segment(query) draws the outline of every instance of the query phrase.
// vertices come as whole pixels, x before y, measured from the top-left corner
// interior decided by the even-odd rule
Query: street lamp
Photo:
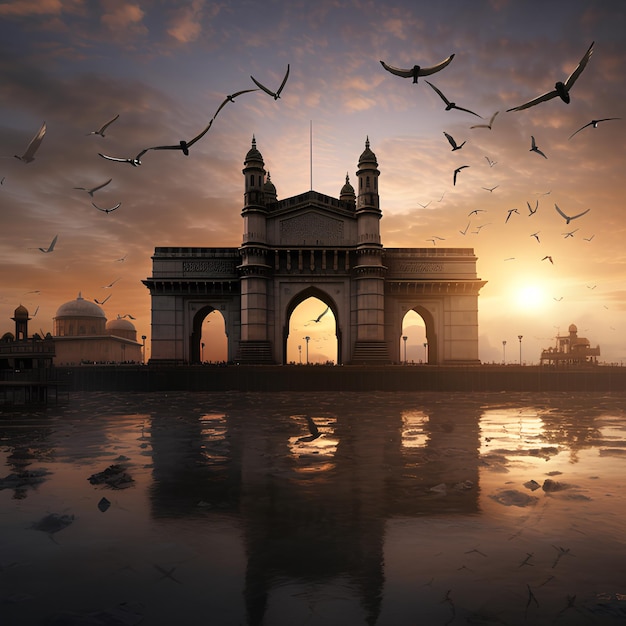
[[[521,366],[522,362],[522,340],[523,336],[522,335],[518,335],[519,345],[519,363]]]
[[[302,364],[302,353],[301,355],[302,350],[302,346],[300,345],[298,345],[299,359],[299,363]]]
[[[503,351],[503,363],[505,366],[506,362],[505,351],[507,341],[505,340],[502,341]]]
[[[306,342],[306,364],[309,364],[309,344],[310,338],[311,337],[307,336],[304,338]]]
[[[428,344],[426,341],[423,345],[424,349],[424,363],[427,364],[428,364],[428,353],[427,355]]]
[[[407,360],[407,342],[408,338],[406,335],[401,337],[404,343],[404,363],[406,366]]]
[[[142,335],[142,364],[145,364],[145,342],[147,338],[147,336],[146,335]]]

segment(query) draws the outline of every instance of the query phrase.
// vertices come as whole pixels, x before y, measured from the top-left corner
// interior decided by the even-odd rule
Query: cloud
[[[186,44],[196,40],[202,31],[202,25],[201,23],[203,14],[204,0],[194,0],[190,5],[183,8],[176,12],[170,23],[167,33],[177,41],[182,44]],[[219,7],[215,10],[219,11]]]
[[[147,29],[142,23],[145,14],[140,7],[136,4],[127,3],[122,0],[108,0],[104,1],[105,11],[101,18],[101,23],[113,32],[122,31],[132,31],[136,33],[147,33]]]
[[[15,0],[12,2],[6,2],[0,5],[0,16],[11,17],[23,17],[42,16],[59,15],[63,13],[72,13],[84,5],[83,0]]]

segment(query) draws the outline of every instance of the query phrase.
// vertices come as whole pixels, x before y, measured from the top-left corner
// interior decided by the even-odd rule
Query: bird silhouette
[[[458,173],[463,169],[466,168],[471,167],[468,165],[464,165],[459,167],[454,170],[453,179],[453,185],[457,184],[456,183]]]
[[[516,208],[512,209],[509,209],[505,221],[506,224],[508,222],[512,214],[515,213],[519,215],[519,213],[517,209]]]
[[[86,134],[87,136],[92,135],[99,135],[103,137],[104,139],[105,135],[105,132],[108,127],[119,118],[119,114],[117,114],[110,120],[104,124],[98,129]]]
[[[25,163],[29,163],[34,161],[34,156],[41,143],[46,132],[47,127],[45,122],[45,120],[37,133],[30,142],[24,154],[20,155],[13,155],[18,159]]]
[[[527,200],[527,204],[529,212],[529,216],[531,216],[535,214],[537,212],[538,208],[538,199],[536,202],[536,205],[534,209],[532,209],[529,202]]]
[[[573,229],[575,230],[563,233],[561,234],[565,237],[563,238],[573,238],[574,234],[580,229]]]
[[[519,106],[507,110],[507,112],[523,110],[558,96],[564,103],[570,103],[570,97],[569,92],[573,85],[580,75],[586,66],[593,52],[594,41],[590,46],[578,65],[565,82],[557,81],[553,90],[549,91]]]
[[[538,231],[536,232],[531,234],[530,236],[536,238],[537,242],[540,243],[539,234],[540,231]]]
[[[100,305],[104,305],[112,295],[113,294],[109,294],[103,301],[99,301],[98,299],[94,299],[94,302]]]
[[[36,248],[39,250],[44,253],[50,253],[54,251],[56,243],[58,238],[58,233],[53,239],[48,247],[49,248],[41,248],[43,247]]]
[[[549,260],[551,264],[554,264],[552,256],[548,255],[547,255],[542,258],[542,261],[547,260]]]
[[[94,203],[92,202],[93,206],[100,211],[104,212],[107,214],[112,212],[116,210],[121,206],[121,202],[118,202],[114,207],[110,208],[102,208],[98,206]]]
[[[490,192],[493,192],[497,187],[498,189],[499,185],[495,185],[494,187],[490,188],[483,187],[481,188]]]
[[[419,65],[415,65],[409,69],[403,69],[394,67],[387,64],[381,60],[380,62],[384,69],[393,74],[405,78],[413,78],[413,83],[418,84],[418,77],[431,75],[443,69],[451,62],[455,55],[453,54],[441,62],[431,67],[422,67]]]
[[[497,162],[494,161],[489,158],[490,157],[485,156],[484,158],[486,159],[490,167],[493,167]]]
[[[531,147],[529,150],[537,153],[547,159],[547,156],[537,147],[536,142],[534,136],[531,135]]]
[[[467,141],[463,141],[459,146],[451,135],[444,131],[443,132],[443,133],[452,147],[452,151],[455,151],[461,149],[466,142]]]
[[[120,277],[119,277],[107,285],[102,287],[104,289],[108,288],[112,288],[114,284],[115,284],[122,278]]]
[[[112,182],[112,177],[105,182],[95,187],[91,188],[78,187],[74,187],[73,189],[86,191],[89,195],[89,196],[93,197],[93,194],[107,185]]]
[[[309,320],[315,323],[319,323],[323,316],[327,314],[330,309],[330,308],[328,305],[327,307],[316,319],[312,320]]]
[[[474,209],[467,215],[470,216],[473,214],[476,215],[480,212],[486,212],[486,210],[480,209]]]
[[[566,224],[568,224],[573,220],[578,218],[584,215],[590,211],[590,209],[588,209],[578,214],[573,216],[569,216],[564,213],[558,206],[555,202],[555,208],[558,213],[566,220]]]
[[[429,202],[425,204],[425,205],[418,202],[417,204],[421,207],[425,209],[426,208],[428,207],[431,202],[430,200]]]
[[[466,235],[467,232],[471,222],[468,222],[468,223],[465,229],[459,231],[462,235]]]
[[[578,133],[584,129],[590,126],[597,128],[599,123],[606,121],[617,120],[622,119],[618,117],[611,117],[609,118],[595,119],[586,124],[574,132],[568,139],[570,139]]]
[[[492,126],[494,121],[496,117],[499,113],[499,111],[496,111],[492,116],[487,124],[479,124],[470,126],[470,129],[481,128],[486,128],[490,130],[492,129]]]
[[[288,78],[290,70],[290,66],[288,63],[286,73],[281,84],[275,93],[273,92],[259,82],[252,76],[249,76],[258,87],[276,100],[279,98],[282,91]]]
[[[438,88],[428,81],[426,81],[431,87],[440,97],[444,102],[446,106],[445,110],[447,111],[452,109],[456,109],[467,112],[481,118],[483,117],[474,112],[468,109],[461,107],[457,106],[456,103],[449,101],[446,97]]]

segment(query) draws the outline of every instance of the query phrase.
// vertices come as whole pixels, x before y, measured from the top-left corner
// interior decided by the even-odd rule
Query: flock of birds
[[[287,70],[277,90],[270,89],[250,75],[256,88],[244,89],[226,96],[206,126],[196,135],[188,140],[182,139],[175,143],[145,147],[132,157],[118,157],[98,152],[99,157],[109,161],[128,164],[134,167],[140,166],[145,155],[152,151],[177,151],[188,157],[191,148],[208,133],[221,110],[229,103],[234,103],[236,98],[252,92],[262,91],[276,100],[280,97],[289,76],[291,66],[287,65]],[[575,69],[564,81],[557,81],[552,89],[518,106],[507,109],[507,112],[521,111],[559,97],[566,104],[571,101],[570,91],[586,67],[593,53],[594,42],[592,42]],[[444,70],[453,60],[456,55],[452,54],[436,65],[425,67],[418,65],[405,69],[394,67],[381,60],[381,64],[386,71],[402,78],[411,78],[416,85],[420,77],[430,77]],[[77,186],[73,188],[88,194],[95,209],[108,215],[121,207],[123,203],[119,202],[110,207],[103,207],[95,202],[95,194],[113,181],[109,177],[106,181],[92,187]],[[45,121],[22,154],[13,156],[26,164],[32,163],[46,133]],[[446,112],[455,109],[483,119],[479,114],[452,101],[432,82],[424,80],[444,103]],[[586,128],[597,128],[600,123],[622,119],[617,117],[605,117],[592,120],[579,128],[569,136],[570,140]],[[118,113],[96,129],[86,134],[99,136],[104,138],[110,126],[120,118]],[[562,211],[555,202],[555,210],[564,219],[566,224],[585,215],[590,209],[574,215],[569,215]],[[458,143],[453,136],[444,131],[444,135],[454,152],[461,150],[466,142]],[[485,128],[490,131],[499,112],[495,111],[488,122],[471,125],[471,129]],[[531,136],[530,150],[547,160],[546,155],[538,146],[534,136]],[[50,253],[54,251],[58,238],[57,234],[48,246],[37,248],[43,253]],[[460,172],[471,166],[461,165],[453,170],[452,183],[456,187]],[[506,214],[505,223],[509,221],[513,214],[519,214],[518,209],[509,209]],[[534,208],[527,202],[530,217],[538,211],[538,200]],[[435,236],[427,240],[435,244],[445,238]],[[496,162],[486,156],[489,167],[495,166]],[[492,193],[499,185],[482,188]],[[483,224],[472,232],[478,234],[482,228],[489,224]],[[469,230],[470,222],[461,232],[464,236]],[[572,237],[576,230],[562,234],[566,237]],[[530,234],[539,242],[539,232]],[[551,256],[546,255],[543,260],[553,261]],[[480,210],[476,209],[468,215],[477,214]],[[419,205],[425,208],[429,204]]]

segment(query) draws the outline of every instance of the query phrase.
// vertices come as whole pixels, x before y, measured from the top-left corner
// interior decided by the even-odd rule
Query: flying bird
[[[48,253],[53,252],[58,238],[58,233],[53,239],[48,247],[49,248],[41,248],[43,247],[36,248],[39,250],[44,253]]]
[[[595,236],[595,234],[592,234],[594,235],[590,235],[592,236],[588,238],[582,238],[586,241],[591,241]]]
[[[497,187],[498,189],[499,185],[497,185],[491,188],[482,187],[482,189],[486,190],[490,192],[493,192]]]
[[[467,141],[463,141],[459,146],[454,139],[451,135],[444,131],[443,132],[443,133],[452,147],[452,151],[455,151],[461,149],[466,142]]]
[[[467,165],[464,165],[459,167],[454,170],[453,179],[453,185],[457,184],[456,183],[457,178],[457,174],[463,169],[471,166]]]
[[[534,136],[531,135],[531,147],[529,150],[537,153],[547,159],[547,156],[537,147],[536,142]]]
[[[257,86],[265,92],[276,100],[279,98],[282,91],[288,78],[290,69],[290,67],[288,63],[286,73],[280,86],[276,92],[273,92],[259,82],[252,76],[249,76]]]
[[[465,229],[459,231],[462,235],[466,235],[467,232],[471,222],[468,222],[468,223]]]
[[[381,60],[380,62],[384,69],[393,74],[405,78],[412,78],[414,84],[418,84],[418,77],[431,75],[443,69],[451,62],[455,55],[453,54],[441,62],[431,67],[423,67],[416,65],[409,69],[402,69],[391,66]]]
[[[529,236],[534,237],[535,237],[538,243],[540,243],[539,234],[540,231],[536,231],[538,232],[533,233]]]
[[[542,261],[547,259],[548,260],[549,260],[551,264],[554,264],[552,257],[552,256],[547,255],[543,257]]]
[[[113,294],[109,294],[103,301],[99,301],[98,299],[94,299],[94,302],[100,305],[104,305],[108,300],[111,296]]]
[[[586,66],[593,52],[593,46],[595,42],[592,42],[590,46],[578,65],[565,82],[557,81],[553,90],[543,94],[521,105],[507,110],[507,112],[523,110],[558,96],[564,103],[570,103],[570,96],[569,92],[573,85],[580,75]]]
[[[223,107],[230,102],[235,102],[235,98],[243,94],[252,92],[259,91],[259,89],[245,89],[247,90],[242,90],[226,96],[222,103],[219,106],[213,117],[213,121],[215,119]]]
[[[481,118],[483,117],[474,112],[468,109],[461,107],[457,106],[455,102],[450,102],[445,96],[438,88],[428,81],[426,81],[439,96],[443,100],[446,105],[446,111],[453,109],[461,110],[467,112]]]
[[[527,200],[527,204],[529,212],[529,216],[531,216],[535,214],[537,212],[538,208],[538,199],[536,202],[536,205],[534,209],[532,209],[529,202]]]
[[[487,161],[490,167],[493,167],[497,162],[494,161],[489,158],[490,157],[485,156],[485,158]]]
[[[590,211],[590,209],[588,209],[578,214],[573,216],[569,216],[564,213],[558,206],[555,202],[555,208],[558,213],[566,220],[566,224],[570,224],[571,220],[576,219],[584,215]]]
[[[438,236],[433,236],[433,237],[426,240],[427,241],[431,241],[435,246],[437,240],[444,240],[446,239]]]
[[[96,130],[86,134],[87,136],[92,135],[99,135],[103,137],[104,139],[105,135],[104,133],[108,127],[109,126],[119,118],[119,114],[117,114],[110,120],[104,124],[98,129]]]
[[[119,277],[112,282],[107,285],[102,287],[103,289],[105,288],[109,288],[114,287],[112,286],[122,278],[120,277]]]
[[[327,314],[330,309],[330,308],[328,305],[327,307],[316,319],[312,320],[309,320],[315,323],[319,323],[323,316]]]
[[[470,216],[473,214],[476,215],[480,212],[486,212],[486,210],[480,209],[474,209],[467,215]]]
[[[125,262],[127,255],[127,254],[122,257],[115,260],[117,262]]]
[[[37,133],[30,142],[26,150],[23,155],[13,155],[18,159],[25,163],[29,163],[34,161],[34,156],[42,141],[45,134],[47,128],[45,120]]]
[[[428,203],[424,205],[418,202],[418,205],[423,208],[427,208],[431,202],[430,200]]]
[[[505,222],[506,223],[508,222],[510,218],[513,213],[519,214],[518,210],[515,208],[513,209],[509,209],[508,212]]]
[[[122,315],[118,314],[117,317],[117,319],[124,319],[128,317],[128,318],[132,320],[137,320],[135,319],[137,318],[130,314],[126,314]]]
[[[93,206],[100,211],[104,212],[107,214],[112,212],[116,210],[121,206],[121,202],[118,202],[114,207],[110,208],[102,208],[98,206],[94,203],[92,202]]]
[[[561,234],[565,237],[563,238],[573,238],[575,231],[576,233],[579,229],[578,228],[568,232],[567,232]]]
[[[571,139],[575,135],[584,129],[590,126],[596,129],[600,122],[614,120],[619,120],[622,118],[616,117],[609,118],[595,119],[586,124],[574,132],[568,139]]]
[[[495,119],[495,118],[499,113],[499,111],[496,111],[492,116],[488,124],[482,124],[474,125],[470,126],[470,129],[481,128],[486,128],[490,130],[492,129],[492,125]]]
[[[112,182],[112,178],[110,178],[104,183],[92,188],[76,187],[73,188],[73,189],[86,191],[89,195],[89,196],[93,197],[93,194],[107,185]]]

